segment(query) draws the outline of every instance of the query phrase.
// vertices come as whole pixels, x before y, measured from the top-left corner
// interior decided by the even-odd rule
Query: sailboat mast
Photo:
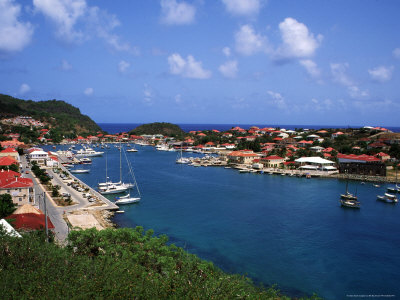
[[[122,184],[122,146],[120,142],[120,181]]]

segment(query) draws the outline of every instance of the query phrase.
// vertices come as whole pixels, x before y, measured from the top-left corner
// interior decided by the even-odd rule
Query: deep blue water
[[[346,182],[332,179],[310,179],[261,174],[241,174],[232,169],[216,168],[198,168],[175,164],[177,153],[156,151],[151,147],[138,147],[139,152],[127,154],[132,163],[142,194],[141,203],[124,206],[125,213],[116,215],[114,221],[121,227],[142,226],[146,229],[154,229],[155,234],[167,234],[172,242],[230,272],[246,274],[256,281],[266,285],[277,284],[282,291],[292,296],[301,296],[315,293],[327,299],[344,299],[349,294],[366,295],[400,295],[400,204],[394,205],[376,201],[376,195],[384,193],[385,185],[378,189],[370,183],[363,185],[357,182],[349,182],[349,190],[356,191],[362,204],[361,210],[347,209],[339,207],[339,194],[345,191]],[[105,177],[105,157],[93,158],[90,174],[75,174],[94,188]],[[108,152],[108,175],[115,180],[119,177],[119,151],[113,147]]]
[[[294,125],[260,124],[176,124],[181,127],[183,131],[188,132],[194,130],[209,130],[216,129],[220,131],[226,131],[234,127],[239,126],[245,129],[247,129],[253,126],[257,126],[261,128],[268,127],[276,127],[294,130],[297,128],[320,129],[323,128],[345,128],[349,127],[346,125],[339,126],[325,125]],[[143,123],[98,123],[102,130],[106,131],[111,134],[119,133],[123,132],[127,132],[133,129],[142,124]],[[400,127],[388,127],[382,126],[394,132],[400,132]],[[360,128],[364,126],[350,126],[350,127],[354,128]]]

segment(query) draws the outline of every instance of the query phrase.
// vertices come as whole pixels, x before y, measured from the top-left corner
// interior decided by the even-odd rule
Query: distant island
[[[129,134],[142,135],[148,135],[161,134],[167,136],[178,137],[182,137],[185,133],[179,126],[171,123],[161,122],[156,122],[154,123],[144,124],[137,127],[129,132]]]

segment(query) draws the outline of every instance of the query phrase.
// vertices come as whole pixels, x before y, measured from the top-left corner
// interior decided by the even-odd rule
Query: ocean
[[[337,128],[360,128],[364,126],[351,126],[345,125],[341,126],[323,125],[287,125],[265,124],[178,124],[184,132],[194,131],[205,130],[210,130],[215,129],[221,131],[226,131],[234,127],[239,126],[245,129],[247,129],[253,126],[257,126],[260,128],[268,127],[279,128],[284,128],[290,130],[294,130],[298,128],[308,129]],[[98,123],[99,126],[105,131],[111,134],[114,134],[123,132],[127,132],[133,129],[142,124],[143,123]],[[400,127],[384,127],[394,132],[400,132]]]
[[[371,183],[349,182],[349,191],[357,193],[362,206],[359,210],[342,208],[339,203],[340,194],[345,191],[346,181],[332,179],[311,179],[262,174],[240,173],[236,170],[217,167],[194,167],[176,164],[177,153],[157,151],[151,146],[137,147],[138,153],[126,153],[133,167],[142,196],[140,203],[121,206],[125,213],[115,215],[114,222],[121,227],[143,226],[146,230],[153,229],[157,235],[166,234],[171,242],[213,263],[227,272],[244,274],[257,283],[267,286],[275,284],[284,293],[294,297],[316,294],[326,299],[344,299],[352,295],[391,295],[400,296],[400,237],[400,204],[388,204],[376,200],[376,196],[385,193],[386,184],[378,188]],[[105,156],[94,158],[88,174],[74,174],[92,187],[105,180]],[[108,176],[113,180],[119,180],[119,150],[113,146],[108,151]],[[59,150],[66,146],[56,146]],[[122,174],[127,174],[125,167]]]

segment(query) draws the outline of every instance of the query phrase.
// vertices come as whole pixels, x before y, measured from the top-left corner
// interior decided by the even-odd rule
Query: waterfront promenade
[[[59,175],[63,173],[55,173],[52,168],[45,168],[51,178],[51,184],[60,186],[60,194],[69,194],[72,201],[71,205],[62,206],[57,204],[53,199],[51,194],[29,170],[26,176],[32,178],[35,188],[35,193],[36,203],[43,212],[46,208],[49,217],[55,227],[54,231],[57,242],[64,243],[68,235],[70,230],[76,227],[84,229],[94,227],[98,229],[103,229],[112,225],[107,219],[111,216],[110,211],[114,211],[120,209],[115,204],[82,181],[69,173],[68,180],[63,180]],[[80,192],[68,185],[69,182],[73,182],[83,188],[84,192]],[[24,156],[22,162],[23,166],[28,166]],[[96,201],[90,202],[88,199],[90,194]],[[68,172],[67,169],[61,166],[62,171]]]

